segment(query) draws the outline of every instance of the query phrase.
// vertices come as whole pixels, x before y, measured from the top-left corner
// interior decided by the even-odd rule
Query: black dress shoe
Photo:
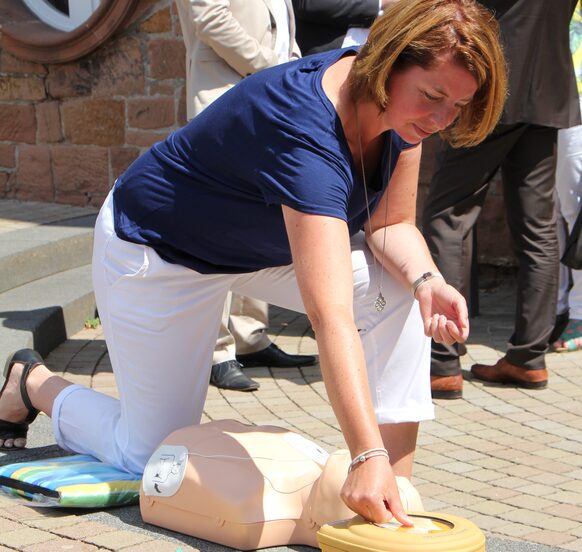
[[[295,355],[287,354],[273,343],[261,351],[253,353],[236,355],[237,360],[246,368],[261,366],[278,367],[298,367],[312,365],[317,361],[316,357],[312,355]]]
[[[210,384],[219,388],[240,391],[253,391],[259,388],[260,384],[251,379],[242,372],[242,365],[235,360],[231,360],[213,365],[211,369]]]

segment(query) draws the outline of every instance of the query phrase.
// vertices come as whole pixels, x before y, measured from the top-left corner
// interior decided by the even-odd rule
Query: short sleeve
[[[261,188],[265,201],[269,204],[279,204],[286,205],[304,213],[325,215],[347,220],[348,203],[353,185],[353,181],[350,168],[345,156],[335,150],[316,144],[307,137],[297,137],[293,142],[293,146],[280,151],[272,147],[265,150],[266,159],[259,173],[262,184]]]

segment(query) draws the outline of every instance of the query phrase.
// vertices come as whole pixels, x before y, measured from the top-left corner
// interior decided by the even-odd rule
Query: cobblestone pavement
[[[426,509],[459,515],[472,520],[492,539],[502,539],[508,543],[497,550],[514,550],[510,541],[534,543],[569,550],[582,550],[582,352],[547,355],[550,383],[546,390],[527,390],[472,381],[468,370],[473,362],[493,362],[502,355],[512,327],[513,297],[512,290],[503,288],[482,295],[481,316],[473,320],[467,355],[463,357],[466,381],[463,400],[436,401],[437,420],[421,424],[413,482],[423,498]],[[258,424],[274,424],[290,428],[321,444],[330,451],[345,446],[326,395],[319,368],[315,366],[301,369],[248,369],[247,373],[262,384],[256,393],[236,393],[210,388],[203,421],[231,418]],[[55,550],[187,551],[196,549],[173,536],[118,528],[78,511],[72,514],[12,505],[9,499],[0,498],[0,550],[50,551]],[[101,330],[97,328],[80,332],[48,356],[48,365],[73,380],[115,396],[116,388]],[[316,343],[306,318],[291,312],[273,309],[271,321],[272,338],[279,346],[292,353],[317,353]],[[199,546],[201,551],[214,550],[213,545]]]

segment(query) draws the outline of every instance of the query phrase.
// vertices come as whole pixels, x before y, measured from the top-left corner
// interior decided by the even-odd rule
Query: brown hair
[[[391,74],[415,64],[429,70],[442,56],[449,55],[475,77],[478,87],[472,101],[461,109],[459,116],[452,125],[439,134],[455,147],[477,145],[492,131],[501,115],[507,92],[507,73],[505,60],[499,40],[499,28],[493,14],[474,0],[400,0],[373,23],[368,41],[361,49],[353,63],[348,79],[352,99],[367,99],[375,102],[381,110],[385,110],[389,102],[387,87]]]

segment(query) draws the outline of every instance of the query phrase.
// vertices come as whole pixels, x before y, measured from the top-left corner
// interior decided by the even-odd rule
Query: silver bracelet
[[[349,465],[348,469],[348,473],[352,471],[356,466],[374,457],[381,456],[386,457],[389,461],[389,456],[387,450],[384,448],[374,448],[365,451],[354,457]]]
[[[415,299],[416,297],[416,292],[419,287],[423,284],[431,279],[436,278],[444,278],[441,274],[437,272],[433,272],[429,271],[430,272],[426,272],[413,282],[411,286],[411,290]]]

